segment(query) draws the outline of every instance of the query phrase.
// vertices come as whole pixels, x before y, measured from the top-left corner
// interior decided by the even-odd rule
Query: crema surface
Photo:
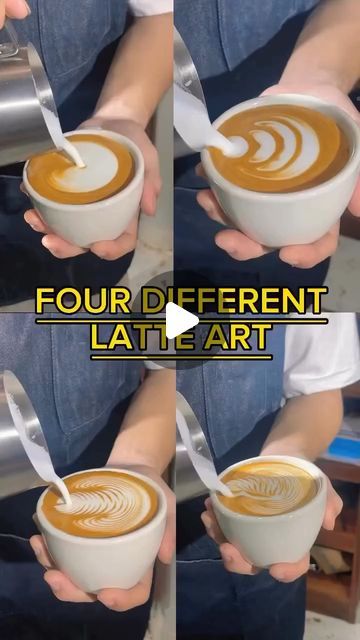
[[[30,160],[27,170],[27,177],[34,190],[42,196],[52,201],[64,204],[87,204],[101,201],[114,195],[124,189],[130,182],[134,176],[135,171],[134,160],[128,148],[113,139],[100,135],[85,133],[79,133],[67,137],[77,150],[85,164],[84,169],[74,165],[63,151],[51,151],[35,156]]]
[[[246,515],[263,516],[271,516],[290,512],[303,506],[315,497],[317,490],[317,483],[311,475],[302,469],[294,465],[275,461],[247,463],[246,464],[233,469],[222,478],[223,482],[231,489],[234,497],[227,498],[218,494],[218,497],[222,504],[233,511]]]
[[[50,523],[57,528],[67,533],[77,536],[102,538],[123,535],[140,528],[149,522],[156,514],[158,507],[158,497],[156,491],[143,480],[125,472],[118,472],[105,469],[97,472],[83,472],[63,480],[70,491],[72,506],[65,505],[56,488],[49,488],[45,495],[42,506],[42,511]]]
[[[231,117],[219,127],[219,131],[227,137],[235,140],[237,136],[245,139],[248,145],[246,153],[239,157],[232,158],[224,156],[220,150],[213,148],[209,149],[214,166],[223,177],[235,185],[253,191],[283,193],[306,189],[321,184],[336,175],[346,164],[350,155],[350,145],[344,133],[334,119],[316,110],[295,105],[270,105],[246,110]]]

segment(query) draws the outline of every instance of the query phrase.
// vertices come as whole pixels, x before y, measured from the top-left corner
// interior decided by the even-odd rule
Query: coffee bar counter
[[[308,575],[307,590],[307,609],[338,618],[354,623],[360,598],[360,463],[355,461],[324,457],[317,460],[318,465],[330,479],[339,493],[345,497],[351,495],[351,501],[344,499],[344,508],[337,520],[334,531],[321,530],[317,540],[316,545],[341,552],[345,561],[350,567],[350,572],[336,573],[327,575],[323,572],[310,571]]]

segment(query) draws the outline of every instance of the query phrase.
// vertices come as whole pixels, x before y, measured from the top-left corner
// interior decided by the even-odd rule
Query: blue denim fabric
[[[248,0],[175,0],[175,24],[188,47],[196,66],[201,79],[221,74],[233,69],[256,50],[264,46],[281,28],[287,20],[303,12],[313,8],[319,0],[264,0],[260,1]]]
[[[279,584],[265,571],[251,577],[231,574],[223,568],[217,546],[205,533],[199,517],[203,509],[203,497],[179,506],[177,532],[178,543],[177,592],[178,633],[180,638],[201,635],[243,638],[301,640],[303,632],[305,607],[304,602],[304,581],[300,580],[292,585]],[[285,335],[285,327],[279,325],[268,335],[267,350],[275,356],[271,362],[229,362],[211,361],[199,367],[177,371],[177,386],[192,407],[202,426],[219,472],[239,460],[258,455],[272,425],[282,399]],[[291,615],[292,627],[291,631],[285,621]]]
[[[35,325],[35,314],[2,314],[0,325],[0,370],[11,369],[19,377],[30,397],[43,428],[53,462],[61,475],[80,469],[104,465],[108,456],[130,401],[140,382],[142,364],[135,362],[91,362],[89,356],[89,326],[53,326]],[[102,638],[107,629],[109,638],[118,638],[119,634],[134,640],[142,640],[145,631],[149,605],[123,615],[108,612],[101,604],[89,607],[61,603],[55,600],[42,578],[43,571],[36,561],[26,539],[37,531],[32,519],[39,491],[35,490],[0,500],[0,635],[1,639],[38,640],[45,638],[74,639]],[[111,329],[105,328],[102,339]]]

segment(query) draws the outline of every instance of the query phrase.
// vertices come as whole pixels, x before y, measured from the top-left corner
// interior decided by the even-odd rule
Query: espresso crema
[[[218,494],[219,501],[229,509],[240,514],[258,516],[272,516],[293,511],[305,505],[316,496],[318,490],[317,481],[307,472],[301,468],[289,463],[274,461],[260,461],[241,465],[230,470],[222,479],[232,492],[234,497],[226,497]]]
[[[247,150],[241,157],[226,157],[219,149],[209,148],[212,161],[218,172],[231,183],[242,188],[259,192],[287,193],[310,188],[320,184],[335,176],[346,164],[350,156],[350,144],[345,134],[335,120],[319,111],[302,106],[281,104],[258,107],[240,112],[227,120],[219,127],[219,131],[228,138],[236,140],[238,136],[247,141]]]
[[[65,505],[56,488],[49,488],[46,493],[42,505],[42,511],[49,522],[55,527],[69,534],[77,536],[103,538],[123,535],[139,529],[151,521],[158,511],[158,495],[154,488],[141,479],[131,474],[104,469],[97,471],[82,472],[64,479],[72,500],[72,506]]]
[[[33,157],[29,162],[27,169],[27,177],[32,188],[40,195],[52,201],[64,204],[89,204],[104,200],[120,192],[130,183],[135,173],[135,163],[132,155],[126,146],[111,138],[104,135],[88,133],[78,133],[67,137],[78,151],[85,164],[83,168],[76,166],[62,150],[50,151]]]

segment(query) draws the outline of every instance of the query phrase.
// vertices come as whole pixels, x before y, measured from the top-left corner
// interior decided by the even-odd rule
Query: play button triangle
[[[172,339],[194,327],[199,323],[199,318],[194,314],[171,302],[166,304],[166,336],[168,339]]]

